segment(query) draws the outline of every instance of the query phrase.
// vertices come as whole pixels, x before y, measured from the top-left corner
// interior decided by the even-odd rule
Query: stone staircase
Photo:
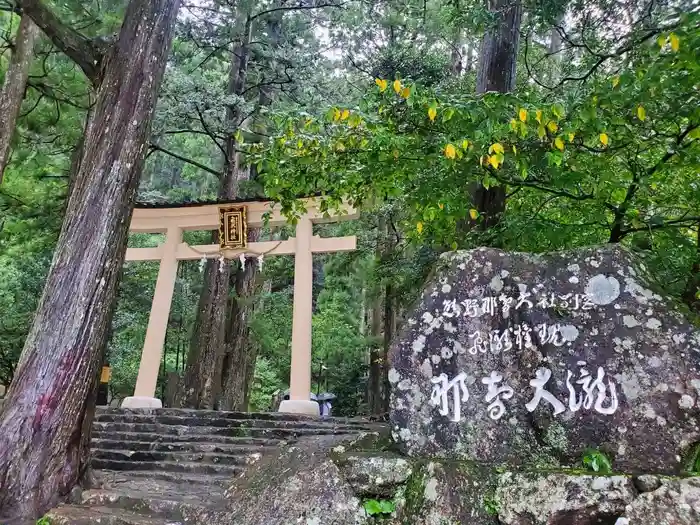
[[[73,504],[62,505],[48,514],[51,524],[72,525],[177,525],[206,523],[208,514],[222,513],[225,509],[223,493],[234,477],[265,454],[281,446],[311,435],[350,434],[381,428],[378,424],[362,420],[326,419],[275,413],[245,413],[176,409],[135,410],[98,408],[93,428],[91,444],[94,488],[75,495]]]

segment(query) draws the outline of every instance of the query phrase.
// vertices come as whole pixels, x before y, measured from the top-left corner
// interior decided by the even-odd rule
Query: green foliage
[[[42,517],[36,521],[36,525],[51,525],[51,524],[50,520],[46,517]]]
[[[582,459],[582,463],[585,468],[594,472],[604,474],[608,474],[612,472],[612,464],[610,460],[602,451],[594,449],[589,449],[584,452]]]
[[[371,517],[385,517],[390,515],[394,512],[396,507],[394,501],[382,499],[381,500],[371,499],[363,501],[363,507],[366,513]]]
[[[500,503],[493,494],[483,495],[482,501],[483,507],[486,513],[490,516],[497,516],[500,511]]]

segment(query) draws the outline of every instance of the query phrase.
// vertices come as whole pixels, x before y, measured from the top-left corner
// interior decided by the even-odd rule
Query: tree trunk
[[[685,289],[682,295],[683,300],[695,313],[700,314],[700,222],[697,223],[697,231],[696,252],[695,256],[686,285]]]
[[[175,406],[199,409],[213,409],[219,388],[218,373],[221,369],[224,339],[224,327],[226,316],[226,305],[228,297],[228,282],[230,271],[230,263],[215,259],[208,260],[205,266],[203,288],[201,292],[188,355],[183,385],[178,391],[174,402]],[[212,242],[219,242],[215,234]]]
[[[462,54],[463,50],[462,31],[462,27],[455,27],[451,45],[450,68],[450,72],[453,76],[457,77],[461,76],[463,68],[463,58]]]
[[[516,75],[516,66],[519,43],[519,33],[522,16],[522,5],[520,0],[489,0],[489,9],[495,16],[495,26],[487,31],[482,42],[481,51],[477,75],[477,93],[484,93],[494,91],[503,93],[512,91],[515,87]],[[483,229],[488,229],[498,223],[505,208],[506,190],[504,186],[498,186],[487,189],[479,185],[472,190],[472,201],[484,219],[480,224]]]
[[[379,414],[383,411],[382,394],[382,348],[379,343],[381,337],[383,308],[383,287],[380,287],[373,301],[371,311],[371,321],[370,330],[372,341],[370,349],[369,364],[368,395],[368,407],[371,414]],[[377,229],[377,237],[375,249],[375,257],[378,262],[384,259],[384,250],[383,246],[386,238],[386,219],[383,215],[379,217]]]
[[[220,406],[221,410],[228,410],[243,411],[247,410],[246,401],[249,377],[255,365],[256,354],[254,345],[249,343],[249,323],[254,310],[252,304],[257,278],[257,261],[248,258],[245,269],[240,270],[234,277],[235,295],[230,302],[226,347],[226,353],[223,364],[222,391]],[[255,238],[259,237],[255,231]]]
[[[29,71],[33,55],[34,43],[40,31],[26,14],[21,19],[17,33],[15,45],[11,55],[9,66],[5,76],[4,83],[0,92],[0,184],[2,183],[4,172],[10,157],[10,147],[21,105],[24,98]]]
[[[86,468],[86,444],[89,434],[99,369],[103,356],[110,315],[126,247],[127,235],[157,97],[180,0],[154,0],[147,2],[133,0],[128,6],[117,43],[109,49],[101,64],[101,77],[97,83],[97,102],[88,125],[79,169],[43,293],[0,419],[0,508],[6,518],[17,516],[27,520],[40,517],[70,491]]]
[[[213,409],[221,391],[223,372],[226,350],[225,330],[226,326],[228,298],[230,287],[230,264],[209,260],[206,265],[204,288],[200,296],[198,311],[189,352],[183,388],[181,388],[176,403],[181,407]],[[226,117],[229,126],[225,160],[219,188],[219,199],[228,200],[236,198],[241,177],[240,156],[236,151],[235,129],[240,125],[240,111],[235,106],[227,106]],[[245,89],[249,57],[249,47],[252,25],[250,16],[246,15],[244,27],[239,43],[233,51],[229,75],[228,94],[241,95]]]
[[[389,364],[389,354],[396,327],[396,312],[394,306],[393,288],[388,284],[385,289],[383,333],[384,332],[382,363],[382,384],[383,398],[382,409],[380,412],[385,414],[389,412],[390,394],[390,390],[391,386],[388,378]]]
[[[222,383],[221,409],[228,410],[244,411],[248,409],[248,398],[253,379],[258,347],[250,341],[249,323],[255,309],[254,297],[258,289],[258,269],[256,260],[249,261],[245,269],[236,273],[234,282],[235,296],[230,303],[226,347],[226,354],[224,359]],[[252,28],[248,22],[244,30],[246,35],[240,48],[236,53],[241,59],[238,70],[239,74],[238,78],[232,78],[234,92],[243,92],[247,77],[239,75],[241,71],[247,72],[247,59],[250,53],[249,46]],[[236,185],[243,180],[253,179],[254,171],[252,167],[244,167],[245,161],[241,154],[235,153],[235,141],[231,138],[229,142],[230,154],[235,154],[235,177]],[[281,12],[267,19],[267,32],[269,40],[269,48],[273,51],[281,45]],[[259,86],[258,108],[270,105],[273,97],[271,86]],[[259,239],[260,232],[256,229],[249,231],[249,241],[253,242]]]

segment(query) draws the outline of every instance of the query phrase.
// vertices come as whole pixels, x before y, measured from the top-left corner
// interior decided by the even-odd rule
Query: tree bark
[[[482,43],[477,75],[476,93],[484,93],[493,91],[504,93],[512,91],[515,87],[516,75],[516,66],[519,43],[519,33],[522,17],[522,7],[521,0],[489,0],[489,10],[494,14],[496,22],[494,27],[490,29],[485,33]],[[504,186],[498,186],[487,189],[479,185],[472,189],[472,200],[482,217],[481,228],[486,229],[490,228],[498,223],[505,209],[506,199],[506,190]]]
[[[183,387],[179,393],[176,403],[180,406],[192,408],[210,409],[214,407],[221,393],[226,340],[225,334],[230,283],[230,264],[209,260],[206,265],[204,288],[200,297],[199,306],[189,353]],[[229,128],[223,172],[220,178],[219,198],[225,200],[237,198],[240,179],[248,178],[239,164],[242,159],[236,151],[235,129],[241,124],[239,108],[229,105],[226,109],[226,118]],[[246,14],[242,34],[232,53],[231,67],[229,71],[228,94],[242,95],[245,89],[249,58],[252,23],[250,16]],[[257,240],[256,234],[252,230],[253,240]],[[252,267],[249,272],[256,271]]]
[[[382,346],[379,345],[381,339],[382,329],[383,303],[384,288],[380,287],[372,303],[370,331],[372,338],[372,343],[370,349],[369,362],[368,395],[368,407],[371,414],[379,414],[383,411],[382,392]],[[386,238],[386,217],[380,216],[377,228],[377,237],[375,249],[375,257],[378,262],[384,259],[384,242]]]
[[[11,56],[9,65],[0,94],[0,184],[2,184],[4,172],[10,157],[11,143],[25,92],[30,67],[33,56],[33,49],[35,41],[40,31],[27,15],[21,17],[14,47]]]
[[[38,518],[70,491],[86,468],[85,444],[89,434],[100,365],[102,361],[112,306],[125,253],[128,230],[140,174],[143,164],[159,87],[162,78],[180,0],[154,0],[147,2],[131,0],[118,39],[104,57],[96,97],[97,102],[87,128],[82,157],[45,287],[0,419],[0,508],[5,518],[20,517],[26,520]],[[56,18],[44,13],[41,2],[27,2],[40,11],[41,20]],[[36,23],[36,11],[26,11]],[[44,31],[48,33],[73,34],[68,31]],[[62,49],[60,38],[53,43]]]

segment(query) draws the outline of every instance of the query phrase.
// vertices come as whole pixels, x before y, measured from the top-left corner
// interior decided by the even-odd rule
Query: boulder
[[[616,525],[652,524],[657,525],[697,525],[700,521],[700,478],[689,478],[678,480],[664,480],[663,485],[655,491],[641,494],[627,506],[623,516],[617,520]]]
[[[621,246],[609,245],[566,252],[538,255],[482,249],[445,254],[400,336],[396,339],[390,355],[391,411],[392,434],[404,453],[412,456],[461,459],[513,466],[579,465],[588,448],[599,449],[612,459],[614,470],[629,473],[680,473],[685,460],[700,438],[700,335],[676,304],[659,290],[642,262]]]
[[[341,474],[340,468],[333,460],[333,450],[343,451],[359,438],[340,435],[308,437],[269,456],[250,468],[232,484],[225,494],[231,514],[222,518],[221,525],[233,523],[243,525],[363,525],[368,519],[359,499]],[[216,520],[210,525],[220,525]]]
[[[625,476],[609,476],[575,475],[563,473],[538,474],[506,473],[500,476],[494,500],[498,513],[499,523],[506,525],[590,525],[612,523],[624,512],[626,506],[634,500],[637,492],[631,479]]]

